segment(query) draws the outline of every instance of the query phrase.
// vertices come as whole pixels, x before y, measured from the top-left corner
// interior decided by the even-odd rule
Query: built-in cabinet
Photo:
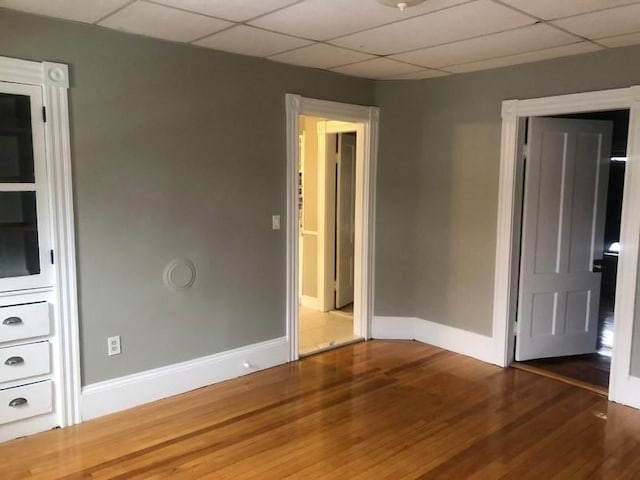
[[[68,131],[68,115],[66,103],[67,71],[64,65],[30,62],[0,57],[0,442],[58,427],[79,422],[78,408],[79,374],[77,347],[77,321],[75,302],[75,273]]]

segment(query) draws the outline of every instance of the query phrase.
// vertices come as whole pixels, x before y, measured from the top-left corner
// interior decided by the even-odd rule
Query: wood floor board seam
[[[574,480],[592,479],[640,479],[640,411],[608,401],[592,392],[516,369],[504,369],[418,342],[375,340],[353,345],[237,379],[214,385],[62,430],[48,432],[0,445],[0,480],[162,479],[189,480],[261,479],[360,480],[434,478],[481,480],[515,479]]]
[[[224,425],[217,424],[216,426],[207,427],[198,431],[194,434],[178,438],[135,452],[124,457],[119,457],[104,464],[98,465],[88,470],[92,473],[108,468],[113,463],[120,463],[152,453],[174,444],[196,436],[211,432],[214,430],[225,427],[231,424],[265,412],[297,401],[300,397],[293,397],[281,401],[259,410],[257,410],[249,413],[253,414],[243,418],[236,417]],[[141,467],[131,472],[127,472],[126,476],[119,476],[109,477],[115,480],[126,480],[130,476],[138,473],[142,473],[150,468],[154,468],[162,464],[166,464],[176,460],[194,456],[220,448],[226,448],[222,445],[215,445],[202,448],[181,456],[164,458],[160,462],[148,467]],[[355,396],[352,391],[348,394],[340,397],[332,402],[325,403],[318,407],[315,407],[297,416],[296,418],[304,417]],[[242,435],[240,439],[236,439],[222,442],[226,446],[241,442],[244,438],[250,438],[273,429],[274,425],[268,426]],[[389,385],[392,380],[386,381],[377,379],[370,389],[363,389],[363,394],[375,389]],[[279,423],[276,427],[290,423],[293,419],[289,418]]]

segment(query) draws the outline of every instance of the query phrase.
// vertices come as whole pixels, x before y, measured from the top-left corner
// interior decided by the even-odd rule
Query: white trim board
[[[46,161],[48,175],[53,248],[55,253],[54,292],[54,314],[59,351],[56,361],[60,368],[56,374],[59,381],[55,387],[60,404],[56,409],[61,427],[80,423],[80,378],[79,329],[77,301],[76,260],[71,159],[68,100],[69,78],[68,66],[60,63],[30,61],[0,56],[0,81],[39,86],[42,90],[43,105],[46,109],[47,120],[44,125]]]
[[[286,116],[287,160],[286,243],[286,333],[290,347],[289,360],[294,361],[299,358],[298,343],[298,293],[299,257],[298,247],[299,231],[297,210],[298,206],[299,136],[300,131],[299,120],[300,115],[314,116],[337,121],[359,123],[363,128],[363,163],[357,167],[356,178],[356,199],[354,281],[354,329],[361,338],[369,339],[371,320],[373,314],[374,284],[374,244],[376,167],[377,157],[379,108],[347,104],[308,98],[293,94],[285,94]]]
[[[335,309],[333,271],[335,259],[335,193],[331,193],[335,187],[329,188],[329,179],[335,183],[335,164],[327,161],[327,134],[331,134],[352,132],[356,133],[356,169],[365,164],[364,154],[365,148],[365,135],[364,124],[358,123],[328,120],[317,123],[318,194],[318,220],[322,219],[318,224],[317,248],[318,254],[317,276],[318,294],[318,309],[325,312]],[[360,338],[363,327],[354,321],[354,334]],[[356,171],[356,181],[362,177],[362,171]],[[358,251],[353,253],[358,256]]]
[[[611,367],[609,393],[610,400],[640,408],[640,399],[637,393],[640,380],[630,376],[632,344],[637,285],[637,273],[640,232],[640,216],[636,214],[640,209],[640,86],[625,88],[525,100],[509,100],[502,103],[502,136],[499,181],[493,327],[495,363],[507,367],[512,361],[515,341],[513,320],[515,307],[513,297],[515,266],[518,262],[516,245],[518,214],[516,193],[518,172],[517,143],[519,131],[522,127],[520,120],[526,117],[621,109],[630,109],[630,118],[620,239],[621,249],[619,257],[615,305],[614,346]]]
[[[82,420],[84,421],[158,400],[285,363],[288,359],[289,349],[286,338],[282,337],[220,353],[89,385],[82,388]]]
[[[495,363],[494,341],[491,337],[434,322],[429,321],[414,317],[404,317],[374,316],[372,326],[372,337],[378,339],[411,340],[415,340],[483,361],[489,363]]]
[[[317,297],[313,297],[305,295],[300,296],[300,304],[304,307],[316,310],[320,310],[319,305],[320,305],[319,300]]]

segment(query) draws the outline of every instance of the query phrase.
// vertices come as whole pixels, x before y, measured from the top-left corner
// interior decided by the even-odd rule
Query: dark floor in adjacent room
[[[525,369],[543,374],[547,373],[554,378],[571,382],[578,385],[592,386],[594,390],[606,395],[609,387],[609,380],[614,331],[614,293],[602,296],[599,314],[597,352],[592,354],[529,360],[515,364],[515,368],[521,366]]]

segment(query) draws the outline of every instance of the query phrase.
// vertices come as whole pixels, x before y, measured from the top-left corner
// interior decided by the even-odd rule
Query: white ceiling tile
[[[261,57],[267,56],[308,45],[313,42],[311,41],[271,32],[244,25],[239,25],[205,38],[194,43],[198,45],[219,50],[246,55]]]
[[[640,44],[640,32],[630,34],[611,37],[596,40],[598,43],[611,48],[621,47]]]
[[[640,3],[640,0],[575,0],[571,1],[567,0],[500,0],[504,3],[512,6],[540,18],[547,20],[571,16],[604,9],[636,3]]]
[[[512,9],[492,2],[488,0],[478,0],[473,2],[419,17],[373,29],[331,41],[332,44],[376,54],[385,55],[394,54],[488,34],[520,27],[534,23],[535,19],[517,12]]]
[[[460,4],[469,0],[429,0],[417,6],[408,8],[403,12],[398,9],[381,5],[375,0],[306,0],[299,3],[263,17],[251,22],[252,25],[292,35],[318,40],[325,40],[349,34],[388,23],[397,21]]]
[[[226,21],[145,2],[137,2],[123,9],[99,23],[102,26],[158,38],[182,42],[189,42],[221,30],[234,24]]]
[[[497,68],[513,65],[536,62],[542,60],[593,52],[603,49],[602,48],[590,42],[580,42],[574,44],[536,51],[487,60],[446,67],[446,70],[453,73],[460,73]]]
[[[580,38],[564,32],[545,24],[537,24],[518,29],[477,38],[456,42],[392,56],[391,58],[427,67],[434,68],[476,61],[542,49],[580,41]]]
[[[449,73],[443,72],[436,70],[424,69],[419,71],[415,72],[389,76],[381,79],[384,80],[416,80],[434,78],[450,75]]]
[[[298,49],[268,57],[275,61],[303,66],[325,69],[357,62],[372,58],[374,56],[325,44],[318,43]]]
[[[129,0],[0,0],[0,7],[4,7],[21,11],[55,17],[81,22],[90,23],[94,23],[109,14],[126,4]]]
[[[365,61],[332,69],[334,71],[348,75],[370,78],[380,78],[407,73],[415,72],[423,70],[422,68],[385,58],[377,58]]]
[[[202,14],[235,21],[245,21],[297,2],[299,0],[152,0],[156,3],[167,5]]]
[[[554,21],[552,23],[560,27],[577,34],[590,39],[602,38],[627,34],[640,31],[640,4],[632,5],[571,17]]]

